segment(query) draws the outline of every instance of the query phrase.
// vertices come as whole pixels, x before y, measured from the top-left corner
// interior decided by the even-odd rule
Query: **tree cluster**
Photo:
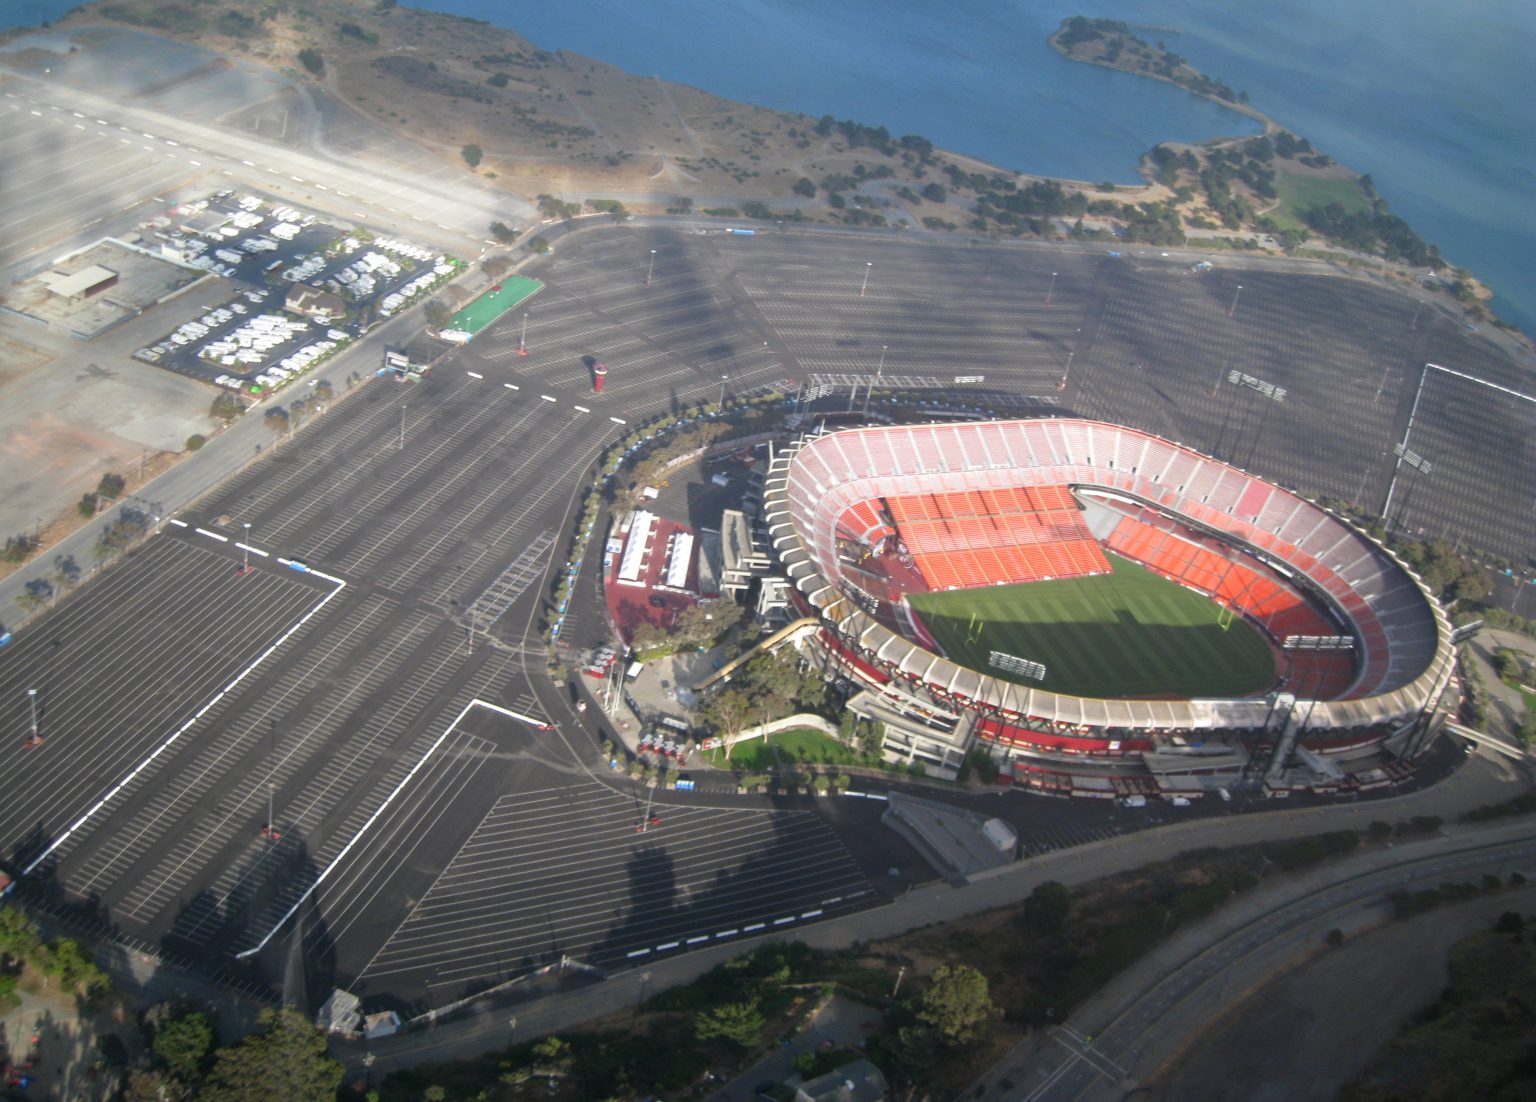
[[[1437,266],[1441,262],[1438,248],[1428,244],[1402,219],[1388,212],[1385,202],[1377,198],[1369,211],[1347,212],[1337,201],[1303,211],[1303,219],[1313,231],[1343,246],[1365,253],[1379,253],[1390,261],[1399,261],[1421,267]]]

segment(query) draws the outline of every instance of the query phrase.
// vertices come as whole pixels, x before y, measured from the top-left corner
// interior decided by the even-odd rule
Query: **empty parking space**
[[[742,807],[711,807],[664,796],[649,804],[645,794],[591,783],[572,783],[532,767],[520,773],[518,791],[503,795],[408,919],[363,971],[362,979],[440,1002],[487,978],[513,979],[566,955],[605,969],[772,930],[786,932],[816,918],[872,905],[878,899],[858,865],[825,821],[812,811],[773,811]]]
[[[238,553],[185,538],[160,537],[124,565],[107,573],[13,644],[0,671],[0,697],[9,702],[1,719],[0,764],[9,780],[6,799],[0,806],[0,835],[7,857],[23,867],[88,813],[99,798],[152,756],[236,677],[249,669],[298,619],[332,593],[332,587],[279,568],[264,567],[237,577]],[[137,792],[157,785],[166,768],[186,751],[180,745],[143,772],[100,815],[106,815]],[[94,822],[85,824],[50,860],[58,860],[97,829]],[[212,716],[181,737],[192,745],[214,726]],[[28,748],[33,700],[42,744]]]

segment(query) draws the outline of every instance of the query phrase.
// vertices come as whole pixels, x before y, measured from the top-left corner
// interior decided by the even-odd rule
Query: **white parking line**
[[[214,539],[220,542],[229,542],[228,537],[222,535],[205,529],[200,526],[194,529],[197,533],[206,537]]]
[[[742,927],[742,931],[748,933],[763,929],[764,929],[767,923],[756,923]]]
[[[482,379],[485,377],[481,374],[473,371],[467,371],[466,373],[469,377],[477,379]]]
[[[269,557],[269,553],[262,549],[239,542],[237,542],[233,545],[238,549],[252,553],[262,557]]]
[[[627,952],[627,957],[631,959],[649,954],[652,951],[648,948]]]
[[[516,391],[520,389],[518,385],[508,382],[504,382],[502,385],[506,388]]]
[[[188,523],[171,517],[170,523],[179,527],[184,528],[188,527]]]
[[[713,936],[717,938],[723,938],[735,936],[739,933],[739,929],[734,928],[718,932]]]
[[[589,408],[578,404],[572,406],[576,411],[584,413],[590,413],[591,411]]]
[[[247,677],[344,589],[346,582],[315,571],[317,577],[335,584],[335,588],[293,624],[257,658],[240,672],[173,733],[109,789],[86,811],[53,839],[51,843],[21,871],[27,876],[50,856],[169,748],[227,695],[238,687]]]
[[[657,952],[678,948],[680,943],[676,941],[673,941],[656,946]]]
[[[542,400],[549,402],[554,403],[558,401],[555,397],[547,395],[541,395]]]
[[[256,167],[253,162],[246,160],[242,160],[241,164],[247,167]]]
[[[709,935],[703,935],[701,936],[693,937],[686,940],[685,944],[692,945],[708,941],[709,939]]]
[[[613,423],[626,426],[627,422],[625,419],[615,416],[610,416],[609,419]]]
[[[794,922],[796,920],[796,916],[792,915],[779,918],[774,920],[773,925],[777,926]]]
[[[817,909],[802,913],[799,917],[802,919],[809,919],[819,916],[823,913],[821,909]]]

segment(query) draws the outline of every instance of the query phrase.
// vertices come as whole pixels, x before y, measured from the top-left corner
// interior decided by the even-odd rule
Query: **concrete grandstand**
[[[780,565],[822,625],[817,642],[862,688],[853,708],[885,722],[899,752],[938,770],[951,769],[974,740],[1008,763],[1016,780],[1036,787],[1105,796],[1247,784],[1277,796],[1297,790],[1358,791],[1405,777],[1443,722],[1454,670],[1451,626],[1432,594],[1402,562],[1351,523],[1295,494],[1172,441],[1114,424],[1069,418],[864,428],[804,436],[774,456],[764,496],[763,520]],[[1238,617],[1264,634],[1276,656],[1276,677],[1265,690],[1241,697],[1190,699],[1168,694],[1070,696],[995,670],[972,669],[942,654],[906,599],[911,593],[1093,575],[1107,569],[1105,550],[1208,597],[1228,620]]]

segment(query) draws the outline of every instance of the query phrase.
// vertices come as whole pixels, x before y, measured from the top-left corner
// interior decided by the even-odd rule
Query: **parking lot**
[[[927,874],[861,800],[755,801],[716,791],[656,795],[655,830],[642,814],[645,791],[596,767],[594,709],[578,717],[546,681],[537,636],[551,558],[564,553],[575,493],[608,443],[649,414],[818,373],[890,372],[984,374],[986,384],[1165,432],[1303,486],[1384,492],[1378,449],[1402,431],[1417,375],[1405,367],[1424,352],[1466,363],[1478,337],[1412,317],[1388,292],[1335,280],[1244,273],[1243,307],[1227,318],[1228,287],[1171,267],[1141,270],[1097,256],[808,236],[732,238],[616,227],[560,241],[554,256],[530,269],[546,287],[528,307],[528,357],[519,357],[520,311],[454,353],[417,385],[376,380],[177,519],[183,523],[24,631],[5,656],[5,764],[32,782],[0,823],[5,854],[26,857],[54,844],[45,899],[89,908],[127,931],[211,962],[259,945],[293,911],[318,964],[309,990],[363,982],[368,998],[430,1004],[569,951],[609,967],[779,922],[788,928],[902,881]],[[1135,825],[1124,813],[1010,793],[1032,809],[1020,839],[1039,849],[1069,846]],[[1268,416],[1216,379],[1232,361],[1289,389]],[[1477,498],[1453,499],[1451,481],[1420,486],[1410,510],[1447,508],[1496,525]],[[579,595],[562,638],[578,649],[604,641],[603,615]],[[130,766],[185,723],[185,732],[142,775],[92,810]],[[45,704],[43,746],[25,750],[27,687]],[[211,696],[289,630],[294,633],[215,705]],[[281,931],[258,956],[275,983],[289,947]],[[561,723],[559,745],[532,726],[474,701]],[[258,570],[236,578],[247,522]],[[603,394],[591,392],[593,358],[611,367]],[[277,558],[301,559],[326,577],[287,570]],[[651,247],[658,250],[652,287],[643,285]],[[1069,352],[1075,352],[1067,388],[1056,391]]]
[[[142,225],[142,243],[185,266],[219,275],[241,290],[191,316],[163,339],[133,353],[137,359],[255,395],[286,385],[363,334],[372,326],[432,291],[461,271],[460,262],[409,241],[325,222],[316,214],[248,192],[224,191],[184,203]]]

